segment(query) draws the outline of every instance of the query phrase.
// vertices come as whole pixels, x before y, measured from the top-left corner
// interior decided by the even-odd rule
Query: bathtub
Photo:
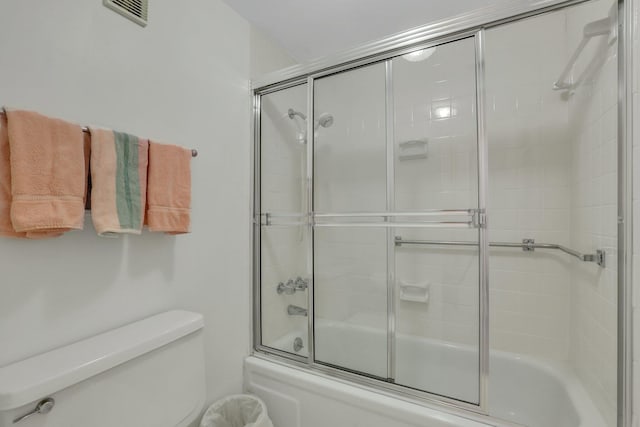
[[[416,403],[409,400],[393,396],[386,392],[358,385],[304,368],[293,367],[255,354],[245,360],[245,389],[260,396],[266,402],[276,427],[315,427],[338,426],[395,427],[477,427],[491,425],[520,425],[530,427],[604,427],[606,424],[568,365],[493,350],[490,355],[491,373],[489,389],[489,405],[492,416],[513,422],[492,423],[477,416],[468,416],[433,405]],[[468,347],[434,340],[397,335],[397,378],[406,377],[423,384],[431,384],[437,389],[459,398],[472,397],[469,392],[477,389],[477,374],[461,371],[474,364],[478,354]],[[344,360],[332,360],[350,367],[356,359],[366,371],[380,365],[375,354],[386,354],[384,347],[374,351],[375,346],[384,343],[382,330],[340,322],[319,321],[316,325],[316,340],[318,346]],[[369,358],[355,357],[349,348],[368,348]],[[301,334],[293,333],[280,338],[276,345],[283,346]]]

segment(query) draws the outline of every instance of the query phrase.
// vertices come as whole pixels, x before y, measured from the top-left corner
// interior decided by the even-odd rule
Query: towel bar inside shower
[[[559,244],[549,243],[536,243],[534,239],[526,238],[521,243],[511,242],[490,242],[489,247],[522,248],[523,251],[532,252],[536,249],[545,249],[558,250],[575,257],[584,262],[593,262],[604,268],[606,265],[606,254],[604,250],[597,249],[595,254],[584,254],[575,250]],[[395,236],[395,246],[410,245],[454,246],[479,246],[478,242],[464,241],[427,240],[422,240],[404,239],[400,236]]]

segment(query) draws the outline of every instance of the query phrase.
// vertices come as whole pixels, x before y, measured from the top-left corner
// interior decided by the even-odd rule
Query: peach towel
[[[150,141],[149,146],[148,178],[147,183],[147,200],[146,223],[150,231],[159,232],[164,232],[168,234],[181,234],[190,232],[191,179],[191,150],[179,146],[155,143]]]
[[[26,237],[26,233],[19,233],[15,231],[11,222],[10,212],[11,206],[11,175],[10,158],[9,139],[7,121],[5,115],[0,115],[0,236],[11,237]]]
[[[86,159],[88,154],[86,148],[87,141],[84,137],[81,127],[61,120],[46,117],[34,112],[14,110],[6,111],[9,153],[11,189],[10,214],[12,227],[17,237],[38,238],[57,237],[70,230],[83,228],[87,175]],[[6,227],[4,218],[0,222]],[[7,155],[3,151],[2,160]]]

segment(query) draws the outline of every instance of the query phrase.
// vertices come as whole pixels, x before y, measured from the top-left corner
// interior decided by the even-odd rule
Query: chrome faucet
[[[295,316],[307,316],[309,312],[305,308],[293,305],[288,305],[287,310],[288,315]]]
[[[289,279],[286,283],[280,282],[277,287],[277,294],[284,294],[289,295],[293,294],[297,291],[305,291],[308,287],[308,279],[303,279],[302,277],[298,276],[295,280]]]

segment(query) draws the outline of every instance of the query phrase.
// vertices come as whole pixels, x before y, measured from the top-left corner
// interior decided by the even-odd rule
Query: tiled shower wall
[[[395,202],[396,211],[410,211],[425,209],[469,209],[477,206],[477,168],[475,104],[475,68],[473,39],[440,46],[424,62],[411,62],[403,58],[393,59],[393,71]],[[386,211],[385,77],[382,63],[334,77],[316,86],[317,112],[330,111],[335,116],[334,126],[320,130],[316,150],[316,208],[322,211]],[[477,250],[464,248],[451,251],[436,247],[403,246],[395,251],[395,274],[398,285],[418,285],[428,288],[428,303],[406,301],[398,295],[397,322],[398,332],[477,346],[478,292],[478,267]],[[384,232],[343,228],[338,232],[316,231],[316,313],[318,317],[382,329],[386,328],[387,303],[386,276],[386,237]],[[405,239],[478,240],[477,232],[466,230],[421,230],[396,228],[394,235]],[[401,155],[422,150],[404,150],[405,143],[426,141],[424,155],[406,158]]]
[[[552,84],[566,63],[567,54],[563,42],[566,36],[564,12],[541,16],[488,30],[486,41],[487,128],[489,148],[489,239],[494,242],[520,242],[525,238],[533,238],[536,242],[569,245],[570,199],[570,147],[567,135],[567,104],[558,92],[552,91]],[[561,252],[540,250],[528,252],[512,248],[492,248],[490,254],[491,348],[495,349],[562,360],[567,358],[569,350],[569,316],[571,260]]]
[[[565,15],[553,14],[490,31],[487,35],[487,87],[490,158],[490,240],[514,242],[534,237],[537,241],[570,245],[570,146],[567,133],[568,103],[550,87],[566,60],[566,47],[551,49],[544,48],[566,38]],[[396,159],[396,207],[402,210],[433,208],[468,208],[475,206],[476,168],[475,145],[464,141],[476,135],[462,130],[475,126],[474,85],[465,90],[463,81],[452,79],[452,72],[466,68],[465,57],[472,60],[473,51],[446,56],[449,46],[443,46],[412,73],[403,58],[394,61],[395,130],[396,156],[400,150],[397,143],[407,140],[427,139],[427,158],[400,162]],[[497,349],[564,360],[569,352],[570,259],[562,253],[541,251],[526,253],[512,249],[493,249],[491,253],[492,345]],[[424,285],[429,288],[429,303],[398,301],[398,332],[473,345],[477,344],[477,291],[478,269],[474,250],[407,247],[396,249],[396,281]],[[333,320],[349,321],[381,328],[385,327],[386,297],[384,272],[371,276],[385,262],[384,254],[356,248],[365,244],[348,238],[348,231],[341,231],[339,241],[332,242],[322,265],[341,266],[358,274],[333,271],[333,284],[317,289],[318,312]],[[367,199],[369,210],[384,210],[384,188],[381,179],[342,180],[344,173],[358,176],[357,171],[376,161],[379,165],[377,178],[384,177],[384,122],[380,112],[362,104],[356,111],[334,111],[335,127],[322,131],[326,139],[343,132],[343,147],[317,147],[335,155],[335,150],[345,151],[338,169],[323,180],[316,179],[317,191],[337,202]],[[475,240],[473,233],[448,230],[396,230],[406,238]],[[352,91],[368,81],[354,73],[354,82],[332,93],[333,98],[348,99]],[[380,81],[371,81],[369,87],[381,95]],[[376,105],[383,105],[384,99],[380,95]],[[446,103],[448,114],[439,111]],[[425,85],[425,80],[433,80],[435,84]],[[544,25],[545,32],[534,31]],[[366,129],[374,133],[367,137]]]
[[[395,207],[400,211],[414,211],[428,209],[463,209],[478,208],[478,198],[475,53],[474,39],[468,38],[436,47],[430,58],[414,63],[402,57],[393,60],[394,119]],[[396,322],[398,334],[406,334],[468,345],[476,348],[479,339],[477,325],[479,301],[478,286],[479,270],[478,249],[472,246],[461,247],[403,245],[395,248]],[[404,239],[478,241],[478,230],[442,229],[400,229],[393,234]],[[404,295],[413,286],[426,287],[427,301],[409,301]],[[411,158],[411,151],[406,148],[413,141],[426,141],[426,158]]]
[[[568,97],[571,151],[571,247],[583,253],[594,253],[596,249],[605,250],[608,263],[604,269],[592,263],[573,262],[571,278],[571,325],[570,360],[583,384],[609,426],[616,425],[617,343],[617,107],[617,47],[613,35],[594,38],[580,57],[573,70],[573,80],[584,79]],[[589,2],[582,7],[570,9],[567,15],[568,46],[572,49],[580,42],[585,24],[609,16],[612,1]]]
[[[545,44],[564,38],[565,17],[553,15],[488,35],[487,70],[489,102],[491,239],[498,241],[518,241],[525,237],[544,242],[569,244],[569,218],[570,148],[567,138],[567,102],[550,88],[567,55],[564,49],[542,49]],[[474,84],[452,78],[452,71],[468,68],[473,52],[457,52],[444,45],[412,73],[404,58],[394,61],[396,156],[399,142],[427,138],[427,158],[396,162],[396,206],[402,210],[433,208],[469,208],[475,206],[476,168],[475,145],[467,142],[475,136]],[[359,71],[341,78],[343,84],[328,95],[317,93],[318,113],[330,109],[336,120],[332,128],[319,130],[316,164],[338,158],[330,174],[317,165],[317,204],[326,210],[384,210],[384,122],[382,76]],[[541,251],[531,253],[507,249],[492,251],[492,327],[494,348],[561,359],[568,358],[570,262],[565,255]],[[429,287],[428,303],[398,301],[398,332],[472,345],[477,345],[478,264],[474,249],[417,248],[408,246],[396,249],[396,281]],[[317,316],[380,328],[385,328],[386,304],[385,251],[375,251],[373,247],[383,249],[384,239],[358,231],[358,239],[346,228],[337,233],[316,234]],[[473,232],[456,230],[400,230],[396,232],[405,238],[477,240]],[[355,99],[364,84],[379,98],[345,111],[322,103],[324,98]],[[544,41],[532,29],[534,25],[545,25]],[[446,103],[447,115],[439,110]],[[438,84],[425,85],[427,79]]]

